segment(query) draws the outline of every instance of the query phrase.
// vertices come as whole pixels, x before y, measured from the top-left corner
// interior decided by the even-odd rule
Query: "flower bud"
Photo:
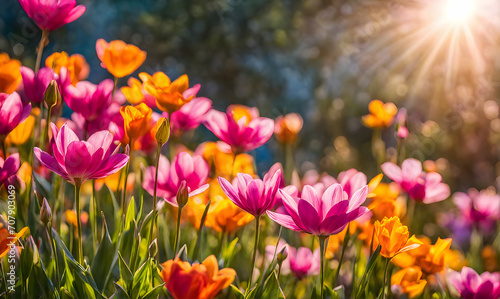
[[[158,245],[156,237],[151,244],[150,244],[148,249],[149,253],[149,257],[153,258],[154,257],[157,255],[158,251]]]
[[[288,246],[284,246],[281,251],[277,254],[277,260],[279,265],[281,265],[284,260],[288,257]]]
[[[45,102],[46,104],[49,109],[54,107],[57,103],[62,101],[61,95],[59,89],[57,82],[53,79],[47,87],[45,93]]]
[[[40,219],[42,223],[46,226],[49,224],[52,218],[52,212],[50,207],[45,197],[43,200],[43,202],[41,208],[40,215]]]
[[[164,144],[169,140],[170,134],[170,124],[168,118],[162,117],[164,118],[159,119],[157,125],[157,130],[155,136],[155,138],[159,144],[163,145]]]
[[[187,185],[186,181],[182,181],[179,187],[176,198],[179,209],[180,208],[184,207],[187,203],[188,202],[189,194]]]

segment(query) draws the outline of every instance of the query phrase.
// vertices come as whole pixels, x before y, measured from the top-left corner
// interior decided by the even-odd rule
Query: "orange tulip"
[[[209,299],[213,298],[223,289],[227,288],[234,280],[236,273],[232,268],[226,268],[219,270],[217,261],[214,255],[210,255],[200,264],[195,262],[192,266],[189,262],[181,261],[178,257],[174,260],[168,260],[162,264],[163,269],[161,273],[161,276],[169,293],[176,299]]]
[[[25,143],[31,136],[31,134],[33,130],[35,122],[35,117],[31,115],[29,115],[29,116],[10,132],[7,136],[5,140],[8,144],[21,145]]]
[[[402,268],[414,265],[420,266],[425,275],[430,275],[443,271],[445,264],[445,254],[449,253],[449,249],[452,241],[450,238],[446,239],[438,239],[434,245],[432,245],[430,239],[427,237],[417,238],[421,245],[419,248],[405,253],[395,258],[392,262]]]
[[[105,178],[100,179],[96,179],[96,189],[99,190],[102,188],[104,184],[109,187],[111,191],[115,192],[120,188],[122,187],[123,183],[123,175],[121,171],[119,171],[113,174],[112,174]],[[127,185],[127,191],[133,191],[134,187],[135,177],[135,173],[131,172],[128,176]],[[121,176],[121,182],[120,180],[119,182],[120,178]]]
[[[46,67],[52,68],[55,73],[59,75],[62,67],[66,68],[71,79],[71,82],[74,86],[79,81],[87,79],[90,71],[90,68],[83,55],[78,54],[74,54],[70,56],[65,52],[56,52],[52,54],[46,59],[45,63]]]
[[[191,101],[199,91],[200,85],[198,84],[191,88],[189,88],[189,80],[187,75],[180,76],[179,78],[172,82],[166,74],[162,72],[155,72],[152,76],[146,73],[140,73],[139,76],[142,79],[145,91],[156,99],[156,106],[161,110],[170,113],[174,112],[181,108],[185,104]]]
[[[337,234],[333,235],[331,235],[328,239],[328,243],[327,247],[325,251],[325,257],[328,259],[332,259],[335,255],[335,254],[343,243],[344,240],[347,232],[348,227],[349,228],[349,232],[351,236],[355,234],[357,230],[357,223],[356,221],[352,221],[344,230]]]
[[[124,120],[124,127],[125,133],[124,140],[122,140],[122,144],[132,144],[140,137],[150,132],[152,111],[146,104],[142,103],[136,106],[123,106],[120,108],[120,112]]]
[[[13,243],[17,244],[18,240],[23,237],[25,236],[25,234],[29,233],[29,228],[27,227],[22,228],[17,234],[10,234],[9,230],[6,228],[1,227],[3,228],[0,228],[0,259],[4,257],[8,253],[11,248],[9,244]]]
[[[225,146],[225,144],[218,142],[204,142],[198,146],[196,152],[201,155],[209,164],[211,168],[215,170],[215,175],[216,177],[220,176],[229,180],[232,174],[234,175],[238,173],[246,173],[255,176],[254,165],[254,161],[252,156],[248,154],[238,154],[235,159],[230,147]]]
[[[75,210],[66,210],[65,213],[65,218],[67,223],[71,225],[72,225],[75,230],[77,229],[77,215]],[[88,213],[84,211],[83,211],[80,216],[82,224],[82,225],[86,225],[88,221],[89,217]]]
[[[132,77],[128,79],[128,85],[120,88],[128,102],[133,105],[137,105],[143,102],[152,108],[156,108],[155,98],[147,93],[144,88],[143,84],[137,79]]]
[[[448,249],[444,255],[444,261],[445,267],[456,271],[461,271],[462,268],[467,265],[467,263],[464,254],[459,250]],[[485,270],[489,272],[494,272],[498,269],[496,268],[487,268],[487,264],[485,264]],[[487,261],[498,264],[497,260],[495,255],[494,260]],[[484,248],[484,249],[488,248],[488,246]],[[489,248],[492,249],[490,246]]]
[[[145,61],[147,54],[134,45],[128,44],[120,40],[115,40],[108,43],[102,39],[98,39],[96,45],[96,51],[98,56],[102,63],[102,66],[106,68],[114,77],[121,78],[131,74],[139,68]]]
[[[9,55],[5,53],[0,53],[0,93],[10,94],[16,90],[20,83],[22,79],[21,73],[20,72],[21,62],[14,59],[10,59]]]
[[[370,114],[363,116],[362,120],[365,126],[372,128],[386,128],[390,126],[393,122],[398,110],[394,104],[390,102],[384,104],[381,100],[374,100],[370,102],[369,107]]]
[[[278,116],[275,121],[274,133],[278,141],[284,144],[287,144],[296,141],[298,133],[299,133],[303,126],[303,120],[300,114],[295,113],[291,113],[284,116]]]
[[[398,217],[393,217],[389,218],[385,217],[381,222],[377,221],[375,223],[375,236],[378,242],[381,246],[381,254],[382,256],[390,259],[399,254],[419,247],[422,242],[417,239],[413,236],[409,239],[409,232],[407,226],[402,225]]]
[[[372,200],[368,207],[372,212],[372,221],[381,221],[385,217],[389,218],[395,216],[399,217],[402,213],[404,209],[404,205],[397,200],[399,195],[399,186],[395,183],[380,183],[372,192]]]
[[[398,286],[401,292],[407,294],[409,298],[413,298],[419,296],[423,291],[428,281],[422,279],[422,272],[420,268],[416,266],[413,267],[410,267],[403,269],[392,275],[391,281],[391,285]]]

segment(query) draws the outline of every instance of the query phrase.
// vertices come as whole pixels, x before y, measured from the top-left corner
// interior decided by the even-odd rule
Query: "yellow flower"
[[[284,116],[278,116],[275,121],[274,133],[278,141],[284,144],[287,144],[296,141],[298,133],[299,133],[303,126],[303,120],[300,114],[295,113],[291,113]]]
[[[6,138],[5,140],[8,144],[21,145],[25,143],[31,136],[31,134],[33,130],[35,122],[35,118],[31,115],[30,115],[16,127],[12,130]]]
[[[399,195],[399,188],[396,183],[380,183],[372,192],[372,198],[371,202],[368,206],[372,213],[372,221],[380,221],[385,217],[389,218],[395,216],[399,217],[402,213],[404,209],[404,205],[400,202],[397,199]]]
[[[410,267],[403,269],[392,275],[391,281],[391,285],[396,285],[400,287],[402,292],[408,295],[409,298],[413,298],[419,296],[423,291],[428,281],[422,279],[422,272],[419,267],[413,266],[415,267]]]
[[[157,72],[152,76],[146,73],[140,73],[139,76],[143,82],[144,88],[148,94],[152,95],[155,98],[157,107],[161,110],[170,113],[174,112],[181,108],[185,104],[190,102],[194,97],[196,93],[189,92],[185,92],[189,90],[189,81],[188,76],[184,74],[174,81],[172,82],[166,74],[162,72]]]
[[[46,67],[52,68],[55,73],[59,75],[62,67],[66,68],[71,79],[71,82],[74,86],[79,81],[87,79],[90,71],[90,68],[83,55],[78,54],[74,54],[70,56],[65,52],[56,52],[52,54],[46,59],[45,63]]]
[[[115,40],[108,43],[104,39],[99,39],[96,44],[96,48],[97,54],[106,69],[116,78],[121,78],[131,74],[139,68],[145,61],[147,54],[134,45],[128,44],[120,40]]]
[[[391,258],[403,252],[414,249],[420,246],[421,242],[413,236],[409,239],[409,232],[407,226],[402,225],[398,217],[393,217],[389,218],[385,217],[381,222],[377,221],[375,223],[375,235],[381,247],[381,255],[387,258]]]
[[[344,230],[337,234],[333,235],[331,235],[328,239],[328,244],[325,253],[325,257],[328,259],[332,259],[340,247],[340,245],[342,245],[346,235],[347,231],[348,227],[349,228],[349,232],[351,236],[354,235],[357,230],[357,223],[356,221],[352,221]]]
[[[145,97],[143,91],[143,86],[141,82],[137,79],[132,77],[128,79],[128,86],[125,86],[120,89],[123,93],[128,102],[133,105],[137,105],[143,102]]]
[[[150,132],[152,111],[146,104],[142,103],[136,106],[123,106],[120,108],[120,112],[124,120],[124,127],[125,133],[124,140],[122,140],[122,144],[133,144],[140,137]]]
[[[393,122],[398,110],[394,104],[390,102],[384,104],[381,100],[374,100],[370,102],[369,107],[370,114],[363,116],[362,120],[365,126],[372,128],[386,128],[390,126]]]
[[[16,90],[20,83],[22,79],[21,73],[20,72],[21,62],[14,59],[10,59],[9,55],[5,53],[0,53],[0,93],[10,94]]]
[[[414,250],[405,253],[396,257],[392,261],[393,263],[402,268],[414,265],[418,266],[421,268],[425,275],[430,275],[443,271],[445,264],[445,254],[448,254],[452,239],[438,239],[434,245],[432,245],[430,239],[427,237],[421,237],[417,239],[421,246]]]
[[[4,257],[8,252],[11,248],[9,244],[14,243],[16,244],[20,238],[24,237],[27,234],[29,234],[29,228],[27,227],[22,228],[17,234],[13,235],[10,234],[8,229],[7,229],[3,227],[1,228],[0,229],[0,259]]]
[[[65,213],[65,218],[67,223],[73,226],[73,227],[76,231],[78,223],[77,222],[77,214],[75,210],[66,210]],[[89,217],[88,213],[84,211],[83,211],[80,216],[80,217],[82,224],[82,225],[86,225],[88,221]]]
[[[201,144],[197,149],[197,153],[201,155],[215,172],[216,177],[220,176],[230,180],[232,175],[239,173],[246,173],[255,176],[254,165],[254,161],[251,155],[247,154],[238,154],[234,160],[234,155],[230,148],[224,149],[223,146],[218,146],[222,143],[216,142],[206,142]]]
[[[481,254],[485,271],[491,272],[495,272],[499,269],[498,260],[498,256],[494,248],[493,247],[488,245],[484,247]],[[448,257],[446,254],[445,258],[445,262],[448,266],[447,261]],[[459,269],[451,268],[458,271]],[[462,265],[460,266],[464,266],[466,265]]]
[[[460,250],[456,250],[450,249],[444,254],[444,263],[446,267],[456,271],[460,271],[463,267],[467,265],[467,263],[464,255]],[[489,269],[485,267],[485,270],[489,272],[495,272],[497,268],[491,269],[492,268]],[[496,261],[496,256],[494,261],[495,263]],[[488,248],[488,246],[484,248]]]

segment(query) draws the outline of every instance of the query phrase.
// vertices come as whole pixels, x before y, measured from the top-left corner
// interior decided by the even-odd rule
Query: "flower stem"
[[[349,232],[350,227],[349,226],[351,225],[348,225],[346,234],[344,238],[341,254],[335,276],[333,282],[333,287],[335,287],[336,282],[338,278],[343,260],[345,251],[350,239],[350,230]]]
[[[45,30],[42,30],[42,36],[40,42],[38,46],[36,62],[35,67],[35,74],[39,72],[42,56],[44,47],[49,35],[49,31]]]
[[[97,233],[98,235],[97,228],[97,223],[96,219],[97,211],[97,202],[95,184],[95,180],[96,179],[92,180],[92,197],[93,215],[92,219],[93,237],[93,241],[94,253],[98,252],[97,251],[98,244],[98,240]]]
[[[325,298],[323,297],[324,293],[323,289],[324,281],[324,264],[325,246],[325,242],[327,238],[328,237],[322,236],[318,236],[319,240],[320,250],[320,298]],[[340,263],[339,266],[340,268]]]
[[[41,143],[41,147],[44,151],[46,143],[49,139],[48,133],[49,131],[50,121],[51,117],[52,107],[49,107],[47,110],[47,120],[46,118],[45,128],[42,137]]]
[[[387,286],[387,275],[389,263],[390,259],[386,258],[386,261],[384,273],[383,288],[383,299],[387,298],[386,297],[387,289],[386,284]]]
[[[75,185],[75,200],[76,204],[77,220],[78,240],[77,257],[78,262],[82,265],[83,265],[83,257],[82,236],[81,224],[80,213],[80,191],[81,183],[77,182]]]
[[[124,175],[124,183],[122,193],[122,203],[121,201],[122,207],[122,227],[121,232],[125,227],[126,207],[126,201],[127,183],[128,179],[129,169],[131,163],[132,153],[132,142],[130,142],[129,145],[129,151],[130,149],[129,156],[129,160],[127,164],[126,165]]]
[[[5,140],[6,138],[2,136],[1,138],[0,136],[0,144],[1,142],[2,149],[4,160],[7,159],[8,155],[7,154],[7,146]]]
[[[153,239],[154,229],[155,227],[156,229],[156,219],[157,199],[157,192],[158,178],[159,166],[159,162],[161,151],[161,149],[162,145],[158,143],[157,151],[156,164],[155,175],[154,188],[153,201],[152,222],[150,229],[149,239],[148,242],[148,246],[150,245]]]
[[[114,100],[115,93],[117,88],[118,78],[116,77],[114,77],[114,84],[112,92],[112,100]]]
[[[180,235],[180,222],[182,210],[182,207],[179,206],[178,211],[177,223],[176,228],[176,234],[174,244],[174,259],[176,255],[178,250]]]
[[[251,265],[251,269],[249,281],[247,288],[247,294],[250,289],[252,285],[253,272],[254,270],[256,257],[258,246],[260,231],[260,216],[258,216],[255,218],[256,222],[256,227],[255,238],[254,247]]]

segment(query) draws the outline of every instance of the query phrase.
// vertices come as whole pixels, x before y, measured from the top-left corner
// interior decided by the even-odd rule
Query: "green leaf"
[[[119,284],[115,283],[114,282],[115,286],[115,290],[114,297],[112,298],[119,299],[130,299],[130,298],[125,290]]]
[[[107,272],[108,273],[113,261],[115,252],[115,246],[112,241],[108,232],[107,224],[105,219],[104,214],[102,214],[103,220],[103,229],[101,242],[98,249],[95,257],[92,262],[91,268],[94,275],[95,279],[98,289],[103,293],[106,287],[104,284],[105,280]]]
[[[332,298],[345,299],[345,287],[343,285],[339,285],[341,286],[338,286],[332,290]],[[324,286],[328,288],[326,285]]]
[[[233,294],[235,295],[237,299],[244,299],[244,297],[245,297],[243,292],[238,288],[235,285],[231,284],[230,286]]]
[[[263,294],[260,298],[266,299],[285,298],[284,294],[279,285],[278,279],[277,278],[276,273],[272,272],[274,273],[265,281]]]
[[[369,260],[361,281],[358,287],[358,289],[356,293],[356,297],[357,299],[364,290],[367,282],[368,282],[377,260],[379,255],[380,255],[381,247],[379,244],[375,251],[372,255]]]
[[[132,222],[135,220],[136,210],[135,202],[134,197],[131,197],[127,210],[127,211],[125,219],[125,223],[124,230],[129,230]]]
[[[120,252],[118,252],[119,261],[120,277],[124,284],[123,288],[124,287],[128,291],[132,285],[133,279],[134,279],[133,274],[126,263],[123,259]]]
[[[257,284],[245,293],[245,299],[249,299],[258,298],[257,294],[258,292],[258,284]]]
[[[47,199],[47,200],[51,201],[56,197],[54,197],[52,185],[46,180],[35,172],[33,172],[33,177],[35,184],[36,192]]]
[[[143,263],[139,269],[134,273],[134,277],[130,294],[131,298],[139,298],[143,296],[148,293],[151,288],[152,274],[152,267],[155,267],[155,263],[153,259],[149,259],[144,263]]]
[[[235,255],[237,253],[238,253],[241,248],[241,246],[237,246],[238,244],[239,239],[237,237],[223,249],[222,253],[222,257],[224,261],[224,266],[227,267],[232,259]]]
[[[162,284],[157,286],[150,291],[145,295],[141,298],[144,299],[154,299],[158,298],[159,295],[162,291],[165,284],[165,283]]]

